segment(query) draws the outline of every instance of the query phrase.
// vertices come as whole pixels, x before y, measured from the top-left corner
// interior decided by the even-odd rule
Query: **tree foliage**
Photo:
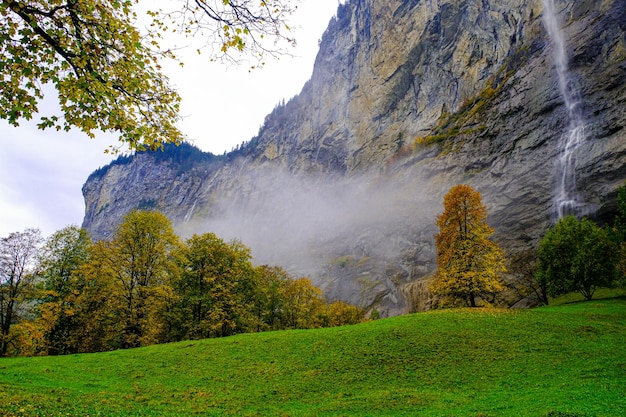
[[[353,324],[357,324],[363,321],[364,317],[364,313],[363,310],[357,307],[346,303],[342,301],[335,301],[327,306],[325,315],[326,321],[325,326],[331,326],[329,327]]]
[[[115,271],[111,269],[110,254],[111,247],[109,242],[99,241],[92,244],[89,248],[88,261],[77,271],[73,318],[77,324],[66,340],[71,349],[79,353],[103,351],[124,348],[125,330],[124,311],[120,307],[123,297],[115,280]]]
[[[89,258],[89,249],[91,242],[89,235],[85,230],[74,226],[69,226],[56,232],[48,238],[39,254],[39,271],[38,278],[41,282],[39,298],[40,302],[37,307],[39,317],[39,327],[43,334],[46,349],[48,354],[65,354],[78,352],[77,347],[71,336],[81,324],[77,321],[76,307],[83,283],[79,274],[80,270]]]
[[[162,314],[171,296],[171,282],[176,267],[172,254],[173,250],[179,246],[179,239],[174,233],[171,223],[163,214],[153,211],[135,211],[128,213],[118,228],[113,241],[109,244],[105,255],[108,266],[114,277],[114,291],[120,295],[119,313],[124,323],[122,346],[127,347],[134,347],[162,341],[164,330],[158,316]]]
[[[324,301],[321,290],[317,287],[313,286],[310,279],[303,277],[292,281],[288,281],[281,291],[284,301],[283,311],[284,317],[284,324],[286,328],[290,328],[297,329],[321,327],[323,322],[324,306]]]
[[[174,10],[151,12],[152,24],[146,34],[137,29],[136,0],[2,0],[0,4],[0,52],[3,58],[0,64],[0,117],[17,127],[21,120],[30,120],[37,114],[47,84],[57,91],[61,114],[41,115],[38,125],[40,129],[51,128],[67,131],[76,127],[92,137],[97,130],[117,132],[121,141],[127,143],[131,149],[159,148],[163,143],[182,141],[183,137],[177,126],[180,98],[161,69],[160,60],[176,58],[170,50],[162,50],[159,45],[162,35],[170,29],[168,25],[173,24],[186,35],[195,35],[200,32],[214,48],[212,57],[232,57],[232,50],[259,58],[277,50],[262,40],[266,35],[277,40],[293,41],[287,35],[289,28],[284,21],[293,10],[288,1],[210,0],[182,1]]]
[[[436,218],[440,232],[435,235],[438,269],[437,274],[431,284],[430,289],[433,294],[442,298],[442,302],[454,304],[462,302],[470,306],[476,306],[476,300],[479,296],[484,300],[491,298],[503,289],[501,275],[505,270],[503,252],[497,244],[488,239],[493,233],[493,229],[486,223],[487,211],[482,201],[480,193],[469,186],[461,184],[451,188],[444,198],[444,212]]]
[[[211,233],[195,235],[187,241],[180,259],[182,272],[175,285],[180,296],[180,307],[186,314],[181,326],[185,331],[185,337],[195,339],[220,336],[226,336],[249,330],[251,312],[249,306],[252,299],[253,277],[253,268],[249,249],[237,242],[227,243]]]
[[[29,292],[22,292],[23,312],[18,321],[14,316],[11,337],[14,347],[9,353],[27,355],[93,352],[141,346],[180,340],[227,336],[239,333],[298,328],[307,328],[357,323],[363,319],[363,310],[341,302],[328,304],[317,287],[307,278],[294,278],[281,268],[273,266],[253,266],[250,249],[238,241],[225,242],[213,233],[195,235],[183,242],[173,233],[171,223],[162,213],[147,211],[133,211],[126,216],[111,241],[91,242],[86,231],[73,227],[65,228],[52,235],[39,253],[38,273],[32,276],[38,281],[37,292],[28,273]]]
[[[61,115],[42,116],[38,125],[40,129],[51,128],[68,131],[74,126],[93,138],[95,130],[119,132],[120,139],[134,148],[155,147],[164,142],[182,140],[182,135],[175,126],[178,116],[180,98],[161,71],[158,62],[158,54],[149,45],[156,40],[145,39],[134,25],[133,1],[42,1],[11,1],[0,3],[0,50],[4,58],[0,68],[3,79],[0,95],[0,116],[16,127],[21,119],[30,120],[39,110],[38,105],[42,98],[45,84],[52,84],[58,93]]]
[[[284,318],[284,307],[285,301],[282,290],[292,279],[288,273],[282,268],[275,266],[261,265],[255,269],[255,280],[256,284],[253,308],[253,314],[255,315],[256,331],[275,330],[283,328]]]
[[[618,260],[618,248],[607,232],[588,219],[584,218],[580,221],[571,215],[560,219],[552,229],[548,230],[539,245],[537,263],[537,282],[544,288],[551,297],[575,291],[580,293],[588,300],[592,299],[593,295],[597,288],[612,286],[616,277],[616,264]]]
[[[11,342],[10,330],[13,324],[17,323],[23,310],[24,305],[28,302],[30,293],[33,289],[34,262],[41,239],[40,231],[36,229],[27,229],[23,232],[15,232],[4,238],[0,239],[0,357],[6,356]]]

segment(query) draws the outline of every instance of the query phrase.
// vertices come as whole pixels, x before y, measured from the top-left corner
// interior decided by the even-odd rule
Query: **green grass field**
[[[445,310],[410,315],[339,328],[240,335],[228,338],[185,342],[124,351],[57,357],[0,359],[0,416],[175,416],[198,415],[273,416],[542,416],[562,417],[583,416],[626,416],[626,298],[622,295],[590,302],[572,302],[566,299],[559,305],[528,310]]]

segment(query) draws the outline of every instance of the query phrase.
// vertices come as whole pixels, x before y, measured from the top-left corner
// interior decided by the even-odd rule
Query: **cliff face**
[[[261,132],[242,149],[225,157],[185,164],[143,153],[91,176],[83,188],[86,204],[84,226],[97,238],[107,237],[124,215],[133,208],[158,208],[171,218],[182,235],[213,230],[226,238],[239,238],[251,248],[257,262],[279,264],[296,273],[309,274],[331,299],[342,299],[392,315],[429,306],[424,281],[436,268],[433,234],[443,196],[452,185],[466,182],[482,193],[498,241],[513,255],[532,249],[555,217],[555,197],[560,180],[559,159],[570,122],[554,65],[554,46],[544,28],[542,0],[395,0],[389,1],[353,0],[340,6],[322,39],[312,78],[295,98],[268,115]],[[568,77],[571,89],[578,94],[585,138],[574,151],[578,213],[607,219],[615,209],[616,190],[626,178],[626,0],[556,2],[557,16],[562,24],[569,57]]]

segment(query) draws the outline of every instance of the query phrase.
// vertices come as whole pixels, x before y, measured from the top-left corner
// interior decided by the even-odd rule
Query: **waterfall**
[[[196,206],[197,200],[196,198],[192,206],[187,213],[184,218],[184,221],[185,223],[190,221],[194,210]]]
[[[564,34],[559,23],[555,9],[554,0],[542,0],[544,8],[543,21],[553,46],[553,56],[558,77],[560,92],[567,110],[569,122],[568,130],[561,135],[559,142],[558,181],[558,188],[554,197],[554,201],[558,218],[568,214],[576,214],[582,205],[578,198],[576,190],[576,151],[585,139],[585,127],[580,108],[580,98],[569,77],[568,68],[568,59]]]

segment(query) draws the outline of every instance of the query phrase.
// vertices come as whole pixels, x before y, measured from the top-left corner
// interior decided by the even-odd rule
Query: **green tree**
[[[10,233],[8,237],[0,238],[0,357],[6,356],[11,342],[10,331],[13,324],[17,323],[33,296],[33,289],[34,265],[36,257],[42,239],[39,229],[27,229],[23,232]]]
[[[585,218],[580,221],[572,216],[566,216],[558,221],[554,227],[548,230],[539,245],[538,252],[536,277],[539,284],[546,289],[550,296],[555,296],[575,291],[580,293],[588,300],[592,299],[593,295],[597,288],[613,286],[616,276],[616,264],[618,260],[618,253],[617,246],[606,230],[600,228],[591,221]]]
[[[0,4],[0,52],[3,58],[0,64],[0,117],[17,126],[22,119],[30,120],[39,110],[38,106],[43,97],[44,86],[49,84],[57,90],[61,114],[42,116],[38,125],[41,129],[52,128],[67,130],[75,127],[92,136],[96,130],[118,132],[121,141],[136,149],[155,148],[167,142],[180,142],[184,137],[175,125],[179,118],[179,96],[163,74],[159,62],[163,58],[175,58],[173,52],[159,48],[159,42],[171,24],[186,35],[202,34],[208,36],[207,43],[214,47],[213,58],[232,57],[232,51],[243,53],[262,60],[262,55],[278,51],[262,39],[267,35],[278,40],[292,41],[285,19],[295,9],[285,0],[251,2],[247,0],[213,1],[201,0],[182,2],[173,10],[150,12],[152,23],[147,33],[139,33],[135,6],[139,0],[2,0]]]
[[[88,259],[89,250],[91,240],[87,231],[75,226],[69,226],[56,232],[47,239],[39,255],[39,279],[42,280],[37,309],[40,324],[43,329],[48,354],[65,354],[78,352],[78,347],[71,336],[77,329],[79,325],[76,309],[76,302],[84,284],[79,272]]]
[[[484,300],[491,298],[503,289],[501,274],[506,271],[503,252],[497,244],[487,238],[493,234],[493,229],[486,223],[487,211],[482,201],[480,193],[469,186],[461,184],[451,188],[444,198],[444,212],[436,218],[440,232],[435,235],[438,271],[430,286],[430,291],[441,298],[444,303],[456,303],[463,302],[472,307],[477,305],[476,300],[479,296]]]

